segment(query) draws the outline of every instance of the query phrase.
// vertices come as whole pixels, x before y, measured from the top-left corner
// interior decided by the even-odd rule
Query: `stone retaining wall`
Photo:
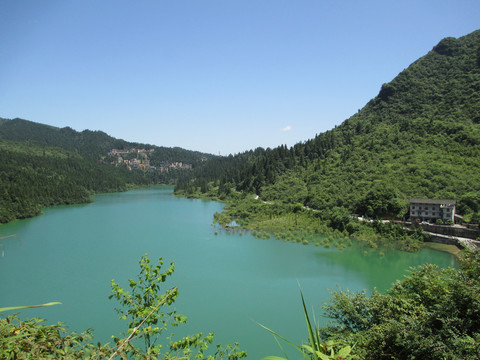
[[[459,244],[457,240],[455,238],[438,235],[434,234],[430,234],[430,238],[429,241],[431,242],[445,244],[459,246]]]
[[[455,226],[441,225],[428,225],[418,224],[423,230],[430,233],[434,233],[458,237],[467,238],[475,240],[480,236],[480,231],[477,229],[471,229],[464,227]]]
[[[455,237],[447,235],[428,233],[430,237],[429,242],[441,243],[443,244],[454,245],[460,248],[468,248],[474,251],[480,249],[480,241],[469,239],[467,238]]]

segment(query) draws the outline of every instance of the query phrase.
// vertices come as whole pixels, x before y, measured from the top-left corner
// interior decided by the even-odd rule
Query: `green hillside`
[[[332,222],[340,214],[355,214],[373,217],[406,217],[409,197],[452,198],[459,200],[459,210],[468,220],[479,220],[480,205],[480,30],[458,39],[450,38],[443,39],[429,53],[412,64],[389,83],[382,85],[379,94],[362,109],[339,126],[291,148],[259,149],[232,157],[214,160],[198,171],[192,179],[177,186],[177,193],[200,193],[204,196],[232,199],[232,193],[239,199],[250,193],[259,195],[259,199],[282,206],[284,211],[292,212],[295,204],[300,210],[304,205],[317,211],[316,216]],[[240,216],[238,212],[232,211],[231,216]],[[249,208],[261,206],[249,204]]]
[[[89,202],[91,194],[98,192],[125,191],[128,184],[145,185],[150,184],[152,180],[139,171],[132,172],[128,170],[100,164],[98,162],[86,159],[76,153],[58,148],[44,147],[30,144],[1,140],[0,145],[0,223],[5,223],[17,219],[30,217],[40,214],[42,207],[57,205]]]
[[[69,127],[59,128],[26,120],[16,118],[11,120],[0,118],[0,139],[21,142],[26,142],[40,146],[57,147],[79,153],[80,155],[94,159],[99,159],[106,155],[111,149],[127,149],[134,148],[155,149],[152,161],[154,165],[160,164],[162,162],[183,162],[193,164],[198,164],[202,158],[209,158],[213,157],[212,155],[183,149],[178,147],[172,148],[130,142],[112,137],[101,131],[97,131],[85,130],[81,132],[77,132]]]
[[[190,164],[194,167],[203,164],[203,160],[213,156],[177,148],[168,148],[128,142],[116,139],[100,131],[87,130],[78,132],[70,128],[58,128],[21,119],[8,120],[0,118],[0,223],[38,215],[43,207],[57,205],[89,202],[91,194],[103,192],[124,191],[130,186],[146,185],[160,183],[169,183],[184,175],[185,170],[153,171],[130,170],[127,166],[113,166],[109,164],[113,159],[106,155],[113,149],[125,149],[138,148],[155,150],[149,154],[150,165],[155,166],[167,163],[184,162]],[[123,156],[136,157],[135,153]]]

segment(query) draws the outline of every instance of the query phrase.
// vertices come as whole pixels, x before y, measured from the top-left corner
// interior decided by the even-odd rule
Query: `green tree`
[[[341,231],[347,229],[348,225],[352,220],[352,217],[348,210],[342,207],[334,207],[331,211],[329,215],[329,224],[333,229],[337,229]]]
[[[116,310],[120,315],[120,319],[129,320],[128,329],[129,334],[136,332],[136,336],[143,338],[146,352],[158,353],[161,349],[161,344],[156,345],[159,336],[167,327],[168,322],[174,326],[186,321],[185,316],[177,315],[175,310],[165,313],[159,309],[164,305],[171,305],[175,300],[178,295],[178,289],[175,287],[162,294],[161,286],[174,271],[174,265],[172,262],[166,270],[162,272],[163,261],[161,257],[156,265],[151,264],[151,261],[146,254],[140,260],[140,272],[136,281],[129,279],[129,285],[131,292],[126,291],[113,280],[111,282],[112,294],[109,298],[114,298],[118,300],[122,306]],[[140,324],[145,326],[140,328]]]
[[[136,281],[128,279],[131,292],[125,290],[113,280],[111,281],[112,293],[108,298],[114,298],[119,301],[122,307],[116,310],[120,315],[120,319],[128,320],[128,337],[124,339],[115,338],[115,342],[118,346],[117,352],[121,350],[136,358],[155,359],[159,358],[166,359],[189,358],[203,359],[207,350],[213,339],[213,332],[206,336],[199,333],[192,336],[188,336],[171,343],[167,351],[162,351],[164,344],[159,343],[162,332],[170,326],[177,326],[188,321],[185,316],[177,314],[176,310],[169,308],[175,301],[178,295],[178,288],[174,287],[163,292],[162,286],[173,273],[175,268],[172,262],[166,270],[162,270],[164,263],[160,257],[157,264],[153,264],[146,254],[139,260],[140,272]],[[238,350],[236,345],[223,348],[218,345],[215,353],[207,358],[214,360],[223,358],[236,359],[246,356],[246,353]],[[135,346],[132,338],[141,337],[144,342],[144,349],[141,350]],[[165,307],[169,310],[163,312]]]
[[[382,182],[377,181],[367,193],[364,198],[360,202],[357,210],[360,214],[375,218],[392,217],[402,216],[406,209],[406,202],[402,200],[397,189]]]

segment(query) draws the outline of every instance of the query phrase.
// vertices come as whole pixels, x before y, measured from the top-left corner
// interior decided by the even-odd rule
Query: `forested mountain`
[[[127,184],[148,185],[153,180],[141,171],[128,171],[127,169],[104,165],[92,160],[84,158],[76,153],[58,148],[43,147],[30,144],[1,140],[0,145],[0,223],[38,215],[42,208],[46,206],[89,202],[92,194],[96,192],[102,192],[123,191],[127,189]]]
[[[32,169],[43,161],[54,161],[44,168],[62,167],[66,161],[86,164],[78,167],[85,174],[98,167],[98,160],[113,148],[124,149],[135,147],[154,149],[151,161],[153,165],[166,161],[180,161],[200,165],[186,179],[177,183],[176,192],[180,194],[191,194],[198,192],[223,199],[241,198],[250,193],[258,194],[261,200],[297,207],[305,206],[318,211],[318,216],[331,220],[332,214],[355,213],[372,217],[405,216],[409,197],[452,198],[459,200],[459,212],[465,215],[467,220],[479,220],[480,212],[480,30],[458,39],[446,37],[426,55],[412,64],[389,83],[382,85],[379,94],[357,113],[337,127],[290,148],[283,146],[267,150],[260,148],[234,156],[220,157],[174,148],[166,148],[128,142],[113,138],[102,132],[86,130],[80,133],[68,127],[62,129],[19,119],[0,119],[2,190],[4,200],[8,194],[11,204],[16,202],[12,197],[12,187],[16,180],[11,171],[23,171],[21,166]],[[163,181],[160,179],[125,180],[129,175],[122,175],[121,189],[129,182]],[[82,187],[88,191],[105,191],[106,187],[91,183]],[[14,150],[27,145],[36,148],[31,152]],[[56,201],[45,200],[37,204],[46,205],[60,202],[60,195]],[[35,158],[28,167],[23,156]],[[40,179],[39,173],[35,172],[35,179]],[[112,185],[109,190],[115,190],[118,186]],[[205,157],[210,160],[202,164]]]
[[[228,158],[216,159],[197,171],[190,181],[178,184],[177,193],[193,193],[197,191],[227,199],[234,192],[258,194],[261,200],[303,205],[320,211],[327,219],[334,209],[373,217],[402,216],[406,213],[409,197],[452,198],[460,201],[460,213],[478,219],[480,190],[480,30],[460,38],[444,38],[429,53],[412,64],[389,83],[382,85],[379,94],[362,109],[339,126],[312,139],[289,148],[282,146],[272,149],[260,149]]]
[[[202,158],[212,158],[213,155],[183,149],[178,147],[172,148],[130,142],[112,137],[101,131],[96,131],[86,130],[78,132],[69,127],[59,128],[30,121],[16,118],[11,120],[0,118],[0,139],[22,142],[26,142],[40,146],[57,147],[68,150],[77,152],[82,156],[95,159],[99,159],[104,156],[112,149],[124,149],[137,148],[152,149],[156,150],[152,153],[152,163],[156,165],[162,162],[184,162],[194,165],[200,163]]]
[[[203,163],[205,159],[214,156],[177,148],[168,148],[128,142],[116,139],[100,131],[86,130],[80,133],[68,127],[62,129],[21,119],[8,120],[0,118],[0,223],[37,215],[41,212],[41,208],[46,206],[89,202],[91,194],[101,192],[124,191],[131,185],[146,185],[158,183],[168,183],[185,174],[185,170],[153,171],[130,170],[124,166],[115,167],[108,163],[112,160],[106,155],[113,149],[129,149],[133,148],[152,149],[149,160],[151,165],[175,162],[189,163],[194,167]]]

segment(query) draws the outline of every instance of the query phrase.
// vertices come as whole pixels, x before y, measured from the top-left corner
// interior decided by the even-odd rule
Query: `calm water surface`
[[[455,266],[455,261],[451,255],[427,249],[414,254],[387,251],[382,258],[374,250],[367,253],[357,245],[342,251],[284,242],[273,239],[259,241],[248,234],[228,233],[212,226],[213,214],[223,208],[223,204],[211,201],[185,199],[172,196],[170,186],[95,196],[92,204],[49,208],[43,216],[0,226],[0,236],[18,234],[17,238],[2,240],[5,256],[0,258],[0,307],[58,301],[64,305],[47,308],[23,310],[21,316],[47,318],[50,324],[59,321],[66,322],[71,330],[80,331],[93,327],[99,341],[108,341],[111,335],[124,331],[124,326],[113,309],[118,305],[108,298],[111,278],[127,287],[127,278],[136,278],[139,258],[146,253],[152,258],[163,257],[166,263],[175,262],[176,270],[168,287],[179,286],[180,294],[175,307],[189,318],[187,329],[171,329],[177,333],[215,332],[216,343],[240,342],[241,348],[247,350],[250,359],[258,359],[267,355],[281,355],[274,338],[256,323],[262,323],[297,343],[306,337],[298,288],[300,284],[311,310],[319,315],[321,303],[329,297],[328,289],[335,289],[338,285],[351,290],[374,289],[386,290],[396,280],[404,276],[409,267],[429,262],[444,266]]]

